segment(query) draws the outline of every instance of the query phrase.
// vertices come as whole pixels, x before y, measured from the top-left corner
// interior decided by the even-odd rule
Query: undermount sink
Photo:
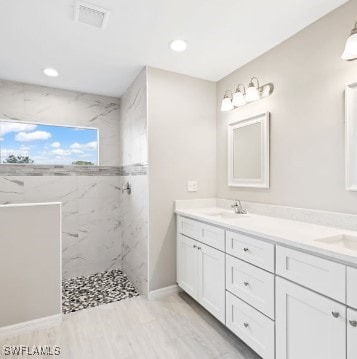
[[[349,249],[350,250],[357,251],[357,237],[355,237],[342,234],[344,235],[340,235],[321,239],[316,240],[316,242],[324,243],[333,246],[341,248]]]
[[[200,212],[200,214],[207,216],[218,218],[237,218],[241,216],[246,216],[243,214],[237,214],[233,212],[225,211],[221,210],[223,211],[214,211]]]

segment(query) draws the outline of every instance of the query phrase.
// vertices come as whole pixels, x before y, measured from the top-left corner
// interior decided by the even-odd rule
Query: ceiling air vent
[[[74,17],[76,22],[85,24],[99,28],[105,28],[108,18],[109,14],[109,10],[105,9],[89,3],[82,1],[76,1]]]

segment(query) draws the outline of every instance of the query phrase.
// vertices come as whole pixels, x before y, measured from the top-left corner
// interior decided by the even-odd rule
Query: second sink
[[[357,237],[355,237],[348,235],[343,234],[341,235],[315,240],[318,242],[328,244],[336,247],[348,249],[355,251],[357,251]]]

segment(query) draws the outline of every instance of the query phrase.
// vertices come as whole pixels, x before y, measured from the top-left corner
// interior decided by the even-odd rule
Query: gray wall
[[[61,266],[60,245],[60,204],[53,204],[49,205],[23,206],[0,206],[0,281],[1,285],[0,300],[0,328],[45,317],[61,314],[61,275],[60,270]]]
[[[216,83],[157,69],[148,68],[148,122],[149,156],[149,290],[162,288],[176,283],[176,239],[175,218],[173,212],[174,200],[215,197],[216,191],[216,117],[215,113]],[[187,192],[187,180],[198,180],[198,191],[194,193]]]
[[[68,176],[41,176],[41,170],[34,176],[23,175],[9,176],[1,164],[0,185],[0,203],[46,202],[63,201],[63,275],[65,279],[80,275],[86,275],[120,266],[121,243],[120,238],[119,222],[120,180],[109,168],[104,168],[101,173],[89,169],[89,173],[78,173],[74,171]],[[119,132],[120,104],[119,99],[31,85],[7,81],[0,81],[0,118],[11,118],[42,123],[96,127],[100,129],[100,161],[102,165],[112,166],[120,164]]]
[[[124,193],[120,195],[120,231],[122,242],[122,269],[135,286],[138,291],[143,294],[147,294],[148,290],[148,188],[147,165],[147,100],[146,69],[144,69],[138,77],[131,85],[121,99],[120,136],[120,164],[129,169],[127,175],[120,178],[120,183],[123,187],[128,180],[131,184],[133,192],[129,195]],[[129,168],[135,164],[142,169],[139,175],[133,173]]]
[[[357,81],[357,62],[347,62],[340,59],[347,38],[356,20],[357,8],[357,1],[350,1],[273,49],[229,75],[218,83],[217,92],[217,191],[220,198],[238,198],[248,201],[357,214],[357,193],[344,190],[344,89],[347,84]],[[227,123],[232,122],[259,114],[266,111],[271,111],[271,189],[250,189],[227,187]],[[219,112],[220,103],[226,89],[234,90],[238,83],[247,84],[251,76],[257,76],[262,83],[273,82],[276,88],[272,96],[268,98],[227,113]]]

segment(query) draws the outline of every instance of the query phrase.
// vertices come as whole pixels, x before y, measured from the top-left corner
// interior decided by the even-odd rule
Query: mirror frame
[[[228,186],[255,188],[269,188],[270,184],[270,171],[269,167],[270,159],[269,143],[270,137],[270,131],[269,127],[270,117],[270,113],[266,112],[249,118],[228,124]],[[235,179],[233,176],[234,165],[233,150],[233,144],[234,130],[243,127],[260,122],[261,126],[261,178],[257,179]]]
[[[345,186],[346,190],[351,191],[357,191],[357,156],[356,152],[357,142],[357,82],[355,82],[346,86],[345,93]],[[352,179],[355,177],[355,180]]]

